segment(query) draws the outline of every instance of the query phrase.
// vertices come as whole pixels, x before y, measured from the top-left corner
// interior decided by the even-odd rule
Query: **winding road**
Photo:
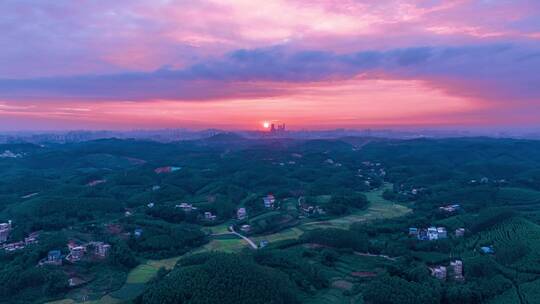
[[[229,226],[229,231],[230,229],[231,233],[241,238],[247,242],[253,249],[258,249],[258,247],[252,240],[245,236],[235,231],[233,225]]]

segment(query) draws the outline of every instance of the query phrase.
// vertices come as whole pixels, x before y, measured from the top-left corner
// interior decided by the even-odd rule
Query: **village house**
[[[5,223],[0,223],[0,243],[3,243],[7,241],[9,237],[10,232],[12,227],[11,227],[12,225],[11,221],[9,221]]]
[[[438,238],[438,232],[436,227],[430,227],[427,229],[428,239],[431,240],[437,240]]]
[[[313,215],[323,215],[327,213],[319,206],[308,205],[310,204],[306,203],[305,198],[302,197],[302,199],[299,199],[299,204],[298,202],[299,207],[304,214],[304,215],[308,216]]]
[[[41,260],[40,259],[39,265],[55,265],[57,266],[62,265],[62,255],[60,250],[51,250],[50,252],[49,250],[47,257]]]
[[[438,239],[444,239],[448,237],[446,228],[442,227],[437,227]]]
[[[449,267],[451,271],[452,278],[457,281],[460,281],[464,280],[463,271],[463,262],[460,260],[451,261]],[[446,280],[448,273],[448,268],[445,266],[439,265],[434,267],[430,267],[431,275],[436,278],[440,280]]]
[[[434,227],[424,228],[410,227],[409,230],[409,236],[414,237],[415,237],[419,240],[425,241],[426,240],[432,241],[433,240],[444,239],[448,237],[447,231],[446,228],[442,227]]]
[[[24,242],[26,246],[33,244],[34,244],[38,243],[39,233],[40,232],[32,232],[34,233],[30,233],[27,237],[24,238]]]
[[[245,233],[249,233],[251,230],[251,226],[246,224],[244,225],[242,225],[240,229],[241,231]]]
[[[100,257],[105,257],[108,255],[111,248],[111,245],[103,242],[95,242],[91,244],[94,246],[94,254]]]
[[[450,263],[450,265],[452,268],[453,276],[455,280],[459,281],[464,280],[463,271],[463,262],[460,260],[455,260]]]
[[[192,204],[185,203],[181,203],[181,204],[175,206],[176,208],[180,208],[181,209],[185,212],[190,212],[197,209],[195,206],[194,208]]]
[[[269,242],[266,240],[261,240],[259,244],[259,248],[263,248],[267,246]]]
[[[273,208],[275,203],[275,197],[271,194],[270,194],[263,198],[264,206],[266,208]]]
[[[3,245],[3,249],[8,252],[12,252],[18,250],[24,249],[25,247],[25,245],[23,241],[18,241],[20,242],[16,242]]]
[[[84,256],[86,252],[86,247],[84,246],[74,246],[70,245],[73,243],[69,243],[68,246],[70,253],[66,256],[66,260],[70,261],[71,262],[76,262],[81,260]]]
[[[141,237],[143,233],[143,229],[141,228],[137,228],[133,230],[135,231],[134,232],[133,234],[135,238],[137,238]]]
[[[204,212],[204,219],[210,221],[215,221],[217,218],[217,216],[212,214],[212,212]]]
[[[441,212],[448,213],[454,213],[460,210],[461,209],[461,205],[459,204],[450,204],[452,205],[448,205],[439,207],[439,209]]]
[[[237,211],[237,218],[238,220],[242,220],[246,218],[247,216],[247,212],[245,208],[239,208]]]
[[[494,254],[495,252],[494,248],[492,247],[494,246],[482,246],[481,248],[480,246],[480,251],[481,249],[482,253],[487,254]]]
[[[432,276],[440,280],[446,280],[447,274],[447,267],[443,266],[435,266],[437,267],[430,268]]]
[[[463,237],[465,233],[465,228],[457,228],[455,231],[455,237]]]
[[[152,208],[156,205],[152,202],[150,203],[148,203],[147,206],[148,208]]]

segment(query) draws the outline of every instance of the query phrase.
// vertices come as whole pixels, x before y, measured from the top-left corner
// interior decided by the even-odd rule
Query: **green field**
[[[384,186],[376,190],[365,193],[366,196],[369,201],[369,207],[365,210],[360,210],[352,214],[342,217],[325,221],[309,222],[301,225],[301,228],[307,230],[319,228],[340,228],[347,229],[352,223],[391,218],[402,216],[412,211],[407,207],[382,198],[382,194],[385,190],[393,188],[390,184],[385,184]]]
[[[248,248],[248,244],[243,240],[239,238],[235,238],[233,239],[216,239],[212,240],[207,244],[200,248],[194,251],[194,253],[209,251],[235,252],[238,252],[244,248]]]
[[[262,240],[266,240],[270,242],[275,242],[284,240],[289,239],[296,239],[300,237],[304,232],[302,229],[294,227],[295,228],[292,228],[286,229],[277,233],[272,234],[264,236],[251,237],[252,240],[257,244]]]
[[[367,209],[339,218],[323,221],[309,222],[272,234],[250,238],[257,244],[262,240],[273,242],[290,239],[298,239],[304,231],[319,228],[347,228],[353,223],[402,216],[412,211],[408,207],[391,202],[382,198],[383,191],[392,187],[387,184],[379,189],[366,193],[370,203]],[[143,290],[144,284],[154,277],[160,267],[171,269],[181,257],[175,257],[170,259],[158,260],[152,260],[138,266],[129,273],[125,285],[120,289],[103,298],[95,303],[116,303],[134,298]],[[211,251],[238,252],[250,246],[243,240],[228,234],[224,234],[215,237],[207,244],[192,253]],[[322,303],[326,300],[334,299],[334,304],[346,298],[352,298],[342,296],[342,291],[338,289],[328,289],[312,299],[318,299],[322,302],[312,302],[315,303]],[[339,263],[343,269],[341,274],[335,274],[337,280],[341,280],[346,272],[351,272],[353,267],[360,265],[355,262],[351,266],[346,263]],[[227,233],[228,224],[205,228],[215,233]],[[270,212],[259,216],[253,220],[267,217],[276,213]],[[370,268],[365,265],[357,268],[363,271]]]
[[[253,240],[257,242],[264,239],[270,242],[291,239],[295,239],[301,236],[302,232],[319,228],[338,228],[347,229],[352,224],[356,222],[362,222],[380,219],[392,218],[402,216],[412,211],[410,208],[385,199],[381,196],[385,190],[393,188],[390,184],[386,184],[382,188],[365,193],[370,203],[369,206],[366,210],[360,210],[352,214],[346,216],[325,221],[312,221],[304,223],[296,227],[284,230],[270,235],[254,237]]]

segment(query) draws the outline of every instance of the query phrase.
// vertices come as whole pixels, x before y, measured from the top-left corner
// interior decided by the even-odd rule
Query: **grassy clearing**
[[[214,251],[229,252],[229,253],[241,251],[243,248],[247,248],[248,244],[242,239],[237,238],[235,239],[216,239],[212,240],[208,243],[199,249],[193,252],[196,253],[211,251]]]
[[[230,223],[229,222],[218,225],[206,227],[203,227],[202,230],[208,233],[213,234],[218,234],[230,232],[228,231],[228,227],[230,226]]]
[[[399,217],[411,212],[411,209],[407,207],[382,198],[382,193],[392,186],[386,183],[385,186],[373,191],[368,192],[365,194],[370,203],[368,208],[365,210],[361,210],[347,216],[320,222],[310,222],[303,224],[301,228],[307,230],[321,228],[338,228],[347,229],[352,223],[368,221],[380,219]]]
[[[251,239],[255,242],[258,243],[262,240],[266,240],[270,242],[275,242],[288,239],[296,239],[300,237],[303,233],[303,232],[305,232],[298,228],[289,228],[274,234],[263,236],[252,237]]]

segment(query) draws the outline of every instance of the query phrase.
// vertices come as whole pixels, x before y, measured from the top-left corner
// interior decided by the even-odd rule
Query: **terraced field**
[[[519,297],[515,288],[512,288],[500,295],[490,300],[487,304],[521,304],[520,298]]]
[[[540,303],[540,279],[534,281],[533,282],[525,283],[519,286],[521,294],[522,294],[523,300],[525,304],[536,304]]]
[[[324,276],[330,280],[330,288],[325,289],[318,291],[315,295],[308,296],[304,299],[306,303],[312,304],[327,303],[363,303],[362,294],[351,295],[347,292],[351,291],[354,284],[359,283],[362,279],[354,275],[355,273],[364,272],[376,273],[381,266],[390,262],[380,257],[349,255],[343,255],[332,267],[322,266]]]
[[[526,247],[526,255],[511,265],[511,267],[524,272],[540,272],[540,267],[537,262],[540,258],[540,226],[525,219],[519,217],[510,219],[498,224],[490,230],[481,233],[476,237],[471,239],[470,246],[476,244],[481,246],[486,245],[492,245],[496,248],[507,248],[513,246],[517,243],[522,244]]]

